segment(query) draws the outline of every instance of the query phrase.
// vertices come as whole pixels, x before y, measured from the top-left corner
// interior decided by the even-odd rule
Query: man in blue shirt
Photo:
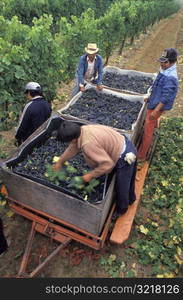
[[[39,127],[50,117],[51,113],[51,106],[44,98],[42,92],[41,86],[36,82],[30,82],[26,85],[25,90],[25,94],[27,98],[28,102],[25,106],[19,121],[18,127],[16,129],[16,133],[15,137],[17,141],[16,143],[18,146],[23,142]]]
[[[177,56],[177,51],[173,48],[166,48],[163,52],[161,56],[158,60],[160,63],[160,71],[155,80],[152,86],[151,93],[147,101],[147,112],[145,121],[143,137],[138,152],[138,162],[142,162],[146,160],[148,155],[149,150],[152,142],[153,136],[154,131],[157,126],[157,122],[159,118],[166,110],[170,110],[172,107],[177,94],[178,88],[178,79],[176,66]]]
[[[85,49],[86,53],[82,56],[80,58],[79,64],[76,73],[76,85],[73,90],[72,95],[73,98],[79,91],[85,92],[85,86],[87,82],[91,82],[97,85],[98,90],[102,90],[103,86],[102,87],[103,71],[103,64],[102,57],[98,54],[97,53],[99,50],[96,43],[89,43]]]

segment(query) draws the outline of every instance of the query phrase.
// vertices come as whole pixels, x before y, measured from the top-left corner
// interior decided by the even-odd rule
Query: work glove
[[[88,173],[82,176],[83,181],[88,183],[89,182],[92,180],[92,177],[90,173]]]
[[[128,164],[133,164],[131,163],[135,162],[136,159],[136,155],[134,153],[130,152],[126,153],[126,154],[124,158],[125,162],[126,160]]]

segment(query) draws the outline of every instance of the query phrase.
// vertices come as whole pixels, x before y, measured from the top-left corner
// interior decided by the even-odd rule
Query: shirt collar
[[[162,70],[160,67],[160,73],[164,74],[165,75],[166,75],[170,72],[174,71],[176,68],[176,64],[173,65],[167,69],[166,70]]]
[[[89,57],[87,55],[87,61],[89,61]],[[96,55],[95,58],[93,62],[92,63],[97,59]]]
[[[34,97],[30,100],[32,101],[32,100],[42,97],[39,95]]]

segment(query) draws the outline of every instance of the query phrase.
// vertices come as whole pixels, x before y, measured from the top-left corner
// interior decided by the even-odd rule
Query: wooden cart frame
[[[60,250],[67,246],[72,240],[76,241],[89,247],[94,249],[99,250],[103,247],[107,238],[112,220],[112,218],[115,208],[115,204],[112,205],[100,236],[97,236],[81,229],[71,224],[42,212],[11,198],[7,197],[10,208],[16,213],[32,221],[32,227],[30,232],[25,250],[20,267],[17,278],[31,278],[37,276],[48,263],[58,254]],[[129,206],[128,211],[123,215],[117,219],[114,225],[109,239],[111,243],[121,244],[127,240],[130,234],[133,222],[141,196],[144,184],[153,155],[156,145],[158,139],[158,135],[155,135],[149,154],[148,161],[146,161],[142,169],[137,171],[135,188],[136,196],[136,200],[133,204]],[[31,250],[34,238],[36,232],[40,233],[60,243],[60,244],[52,253],[29,274],[26,271],[31,253]]]
[[[47,263],[52,259],[58,254],[60,250],[67,246],[72,240],[74,240],[96,250],[101,249],[104,245],[109,229],[111,222],[111,220],[115,207],[114,203],[112,206],[106,221],[104,227],[100,236],[96,236],[73,225],[68,223],[63,220],[55,218],[41,211],[33,209],[31,207],[23,205],[19,202],[14,200],[15,199],[8,198],[9,205],[12,210],[16,213],[32,221],[32,227],[28,239],[25,251],[22,260],[21,264],[20,269],[17,276],[18,278],[33,277],[39,274]],[[28,265],[29,258],[31,254],[31,250],[34,238],[36,232],[40,233],[60,243],[60,245],[39,265],[29,274],[25,271]]]

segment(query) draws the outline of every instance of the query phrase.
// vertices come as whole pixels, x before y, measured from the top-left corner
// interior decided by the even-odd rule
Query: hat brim
[[[96,54],[98,52],[99,48],[94,49],[96,50],[91,50],[86,47],[85,48],[86,53],[91,54]]]
[[[160,62],[168,62],[168,58],[161,57],[157,60]]]

